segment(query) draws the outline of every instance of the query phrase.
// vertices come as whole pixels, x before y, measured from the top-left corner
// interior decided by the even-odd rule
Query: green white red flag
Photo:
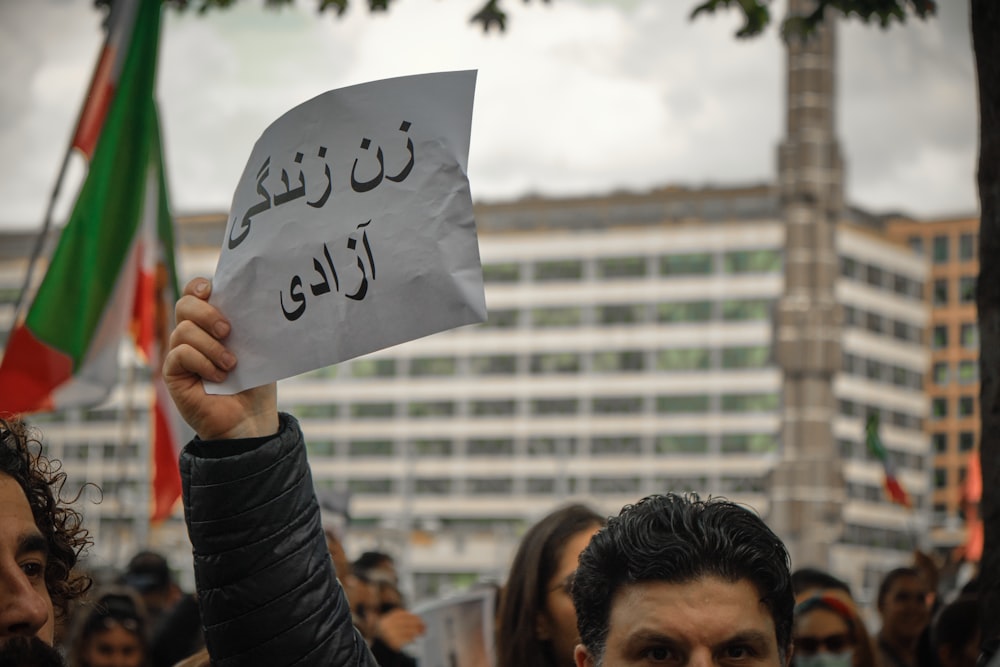
[[[872,413],[868,418],[866,425],[866,441],[869,450],[875,458],[881,462],[884,472],[884,488],[890,500],[908,508],[912,508],[912,500],[897,477],[895,469],[889,459],[887,450],[882,442],[878,432],[879,428],[879,418],[877,413]]]
[[[178,429],[160,374],[166,337],[172,327],[173,305],[178,294],[158,120],[154,96],[161,4],[158,0],[118,0],[114,5],[107,46],[103,52],[72,145],[91,158],[88,173],[39,289],[23,323],[15,323],[0,368],[0,413],[23,413],[97,404],[106,398],[119,379],[118,354],[122,337],[131,329],[140,352],[152,368],[153,402],[153,517],[166,517],[181,491],[177,467]],[[104,123],[95,129],[95,119]]]

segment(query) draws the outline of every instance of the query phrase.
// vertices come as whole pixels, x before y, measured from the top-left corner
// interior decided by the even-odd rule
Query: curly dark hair
[[[67,614],[69,603],[91,588],[91,580],[86,576],[74,571],[78,558],[91,543],[87,530],[83,528],[81,515],[60,498],[67,476],[61,469],[61,462],[43,456],[41,441],[22,420],[0,418],[0,472],[14,479],[25,493],[36,525],[48,543],[48,559],[45,576],[46,586],[57,614],[63,617]]]
[[[581,640],[599,665],[602,661],[608,634],[612,600],[622,587],[643,582],[689,583],[708,575],[732,582],[747,580],[754,586],[773,619],[778,647],[783,662],[790,644],[794,605],[788,552],[781,541],[756,514],[741,506],[720,498],[701,499],[694,493],[682,495],[669,493],[647,497],[633,505],[627,505],[591,541],[581,555],[572,588]]]

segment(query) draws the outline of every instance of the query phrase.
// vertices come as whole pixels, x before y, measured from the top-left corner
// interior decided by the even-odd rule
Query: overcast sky
[[[470,68],[479,69],[469,169],[474,198],[493,202],[530,194],[563,195],[646,189],[664,185],[745,184],[773,180],[776,148],[783,131],[784,54],[774,28],[754,41],[735,41],[736,13],[687,20],[695,0],[505,0],[510,17],[507,33],[485,35],[467,20],[483,0],[394,0],[389,14],[370,15],[361,0],[342,18],[316,12],[317,0],[299,0],[295,9],[266,10],[259,0],[240,0],[236,9],[203,15],[168,11],[164,22],[158,88],[164,124],[169,183],[175,213],[225,211],[255,140],[268,124],[290,108],[326,90],[390,76]],[[876,211],[901,210],[921,218],[976,213],[975,166],[977,134],[975,76],[968,31],[967,2],[938,2],[940,16],[926,23],[917,20],[889,31],[843,22],[838,37],[838,127],[848,171],[847,196],[851,202]],[[102,41],[101,16],[90,0],[0,0],[0,200],[0,227],[32,228],[40,222]],[[79,160],[70,172],[69,195],[78,187],[83,167]],[[73,198],[64,195],[60,221]]]

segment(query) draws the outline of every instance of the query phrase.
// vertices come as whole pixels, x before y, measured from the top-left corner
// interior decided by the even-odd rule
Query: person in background
[[[909,567],[895,568],[887,573],[880,585],[877,598],[877,608],[883,624],[876,638],[876,660],[878,667],[920,667],[934,664],[931,656],[923,656],[919,649],[921,636],[927,627],[930,619],[930,611],[928,603],[928,591],[919,571]]]
[[[43,456],[41,443],[24,422],[14,419],[0,419],[0,664],[19,665],[57,666],[64,664],[61,656],[52,646],[57,622],[64,620],[71,602],[84,594],[91,585],[91,580],[76,569],[79,557],[90,543],[89,535],[82,525],[81,516],[59,497],[66,478],[59,465]]]
[[[792,583],[797,604],[818,596],[829,598],[844,605],[845,612],[849,617],[853,640],[852,652],[854,665],[858,667],[872,667],[875,663],[875,655],[872,639],[858,610],[857,605],[846,582],[822,570],[814,568],[800,568],[792,573]]]
[[[374,607],[374,620],[370,637],[370,646],[374,657],[381,667],[414,667],[417,662],[403,651],[404,647],[422,635],[426,630],[423,620],[417,615],[407,610],[398,587],[398,575],[393,558],[384,552],[370,551],[362,554],[351,566],[355,574],[369,586]]]
[[[69,667],[149,667],[149,648],[147,630],[147,621],[141,600],[127,589],[117,591],[109,591],[98,596],[89,609],[85,608],[79,610],[82,614],[69,651]]]
[[[152,551],[139,551],[130,561],[122,578],[122,583],[136,591],[142,598],[147,614],[148,624],[154,635],[165,615],[184,597],[181,588],[174,582],[167,559],[160,554]]]
[[[870,647],[859,646],[857,628],[864,624],[852,607],[839,597],[824,593],[817,593],[797,603],[794,611],[793,640],[794,647],[793,662],[794,667],[874,667],[874,658]]]
[[[932,623],[931,640],[933,649],[941,667],[975,667],[980,653],[979,647],[981,638],[978,600],[976,596],[967,594],[961,596],[940,610]]]
[[[572,504],[555,510],[533,525],[523,537],[513,560],[500,605],[496,646],[498,667],[567,667],[574,664],[574,650],[579,640],[576,615],[571,594],[572,582],[580,554],[594,535],[605,523],[605,519],[587,506]]]

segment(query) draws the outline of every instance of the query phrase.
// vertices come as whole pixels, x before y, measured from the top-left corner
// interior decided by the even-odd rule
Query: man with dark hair
[[[581,556],[572,587],[582,645],[577,646],[575,655],[577,667],[613,667],[665,662],[705,667],[724,665],[747,667],[787,667],[791,657],[791,631],[794,605],[787,549],[758,516],[741,506],[719,499],[701,500],[695,495],[653,495],[625,508],[595,535]]]
[[[81,517],[76,511],[62,503],[59,496],[66,476],[41,453],[41,444],[21,421],[0,419],[0,665],[62,665],[62,659],[52,647],[56,619],[65,615],[71,602],[89,588],[90,580],[74,571],[79,555],[89,543],[88,533],[81,527]]]
[[[911,567],[899,567],[887,573],[880,584],[877,599],[877,608],[882,620],[882,626],[877,636],[877,667],[917,667],[934,663],[930,656],[922,653],[920,639],[930,621],[930,607],[928,603],[928,590],[918,570]]]

